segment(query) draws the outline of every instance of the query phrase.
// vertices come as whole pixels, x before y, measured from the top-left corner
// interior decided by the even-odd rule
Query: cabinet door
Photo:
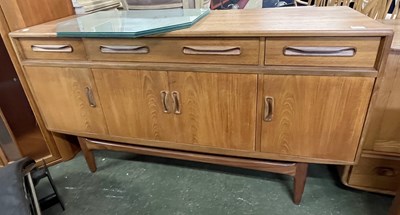
[[[263,115],[261,143],[261,151],[270,153],[315,158],[343,161],[353,161],[356,153],[374,82],[374,78],[364,77],[337,77],[315,76],[271,75],[265,75],[263,79],[264,84],[263,95]]]
[[[164,112],[165,107],[169,112],[170,104],[170,96],[161,92],[165,91],[168,93],[168,78],[166,72],[133,70],[92,69],[103,106],[104,113],[110,134],[116,136],[136,138],[149,140],[174,141],[173,135],[177,132],[174,128],[173,116],[169,113]],[[167,97],[163,102],[162,95]]]
[[[37,67],[25,67],[25,73],[28,80],[41,113],[45,120],[46,126],[49,130],[72,133],[70,132],[103,134],[107,133],[107,130],[96,88],[94,84],[92,75],[90,69],[80,68]]]
[[[176,120],[178,132],[176,134],[176,141],[181,143],[194,144],[222,148],[242,150],[254,150],[255,146],[255,140],[257,88],[257,75],[253,74],[236,74],[214,73],[184,72],[169,72],[170,89],[179,93],[180,105],[180,114],[177,114]]]

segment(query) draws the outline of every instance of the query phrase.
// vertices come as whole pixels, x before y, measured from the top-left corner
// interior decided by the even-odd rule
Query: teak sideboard
[[[150,37],[132,39],[124,38],[61,38],[56,36],[56,25],[60,20],[10,33],[24,71],[22,78],[26,79],[48,129],[54,132],[78,136],[89,167],[92,171],[96,170],[95,160],[91,151],[97,149],[117,150],[249,168],[292,175],[295,179],[294,202],[299,204],[304,187],[308,163],[351,165],[357,161],[366,128],[371,126],[367,116],[376,103],[380,85],[385,77],[384,68],[393,33],[390,28],[346,7],[329,7],[323,8],[306,7],[235,11],[214,11],[191,28]],[[133,48],[126,52],[126,46]]]

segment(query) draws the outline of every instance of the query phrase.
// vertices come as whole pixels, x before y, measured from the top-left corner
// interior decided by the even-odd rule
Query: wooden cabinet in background
[[[394,194],[400,185],[400,19],[394,20],[382,20],[383,23],[392,28],[395,32],[385,70],[385,75],[379,91],[375,96],[377,97],[377,105],[373,107],[369,117],[371,124],[366,131],[365,142],[361,149],[360,158],[357,165],[352,166],[340,167],[341,177],[344,184],[354,188],[381,193]]]
[[[69,0],[0,0],[0,32],[2,40],[0,46],[2,69],[0,76],[0,107],[10,128],[10,134],[13,138],[20,157],[28,156],[36,160],[39,165],[43,164],[43,160],[48,164],[53,164],[61,161],[70,159],[76,154],[78,147],[70,142],[76,142],[73,137],[69,137],[63,134],[57,134],[50,131],[45,127],[43,119],[39,112],[28,86],[15,52],[13,48],[8,34],[13,31],[61,18],[74,14],[71,1]],[[5,155],[7,162],[19,159],[6,151]]]

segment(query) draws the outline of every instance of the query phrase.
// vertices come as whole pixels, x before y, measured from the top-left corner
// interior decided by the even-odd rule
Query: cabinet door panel
[[[239,74],[184,72],[169,72],[170,90],[180,92],[181,114],[175,117],[178,129],[177,136],[177,142],[224,148],[243,150],[254,150],[255,146],[255,139],[257,88],[257,75],[251,74]]]
[[[78,68],[39,67],[25,67],[25,73],[29,82],[36,101],[45,120],[48,130],[86,133],[91,133],[106,134],[107,132],[101,105],[90,69]],[[95,107],[91,107],[87,93],[88,89],[92,95],[91,101],[96,103]]]
[[[175,140],[172,136],[175,132],[173,118],[172,114],[164,113],[160,92],[163,91],[168,91],[168,79],[166,72],[129,70],[93,69],[93,72],[100,96],[103,103],[104,114],[106,119],[110,134],[117,136],[137,138],[150,140],[171,141]]]
[[[262,121],[261,151],[271,153],[345,161],[353,161],[355,156],[369,102],[374,79],[367,77],[335,77],[313,76],[296,76],[264,75],[264,90],[263,95],[274,98],[273,117],[271,122]]]

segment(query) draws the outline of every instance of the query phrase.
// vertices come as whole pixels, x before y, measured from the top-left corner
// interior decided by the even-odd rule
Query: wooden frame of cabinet
[[[10,124],[10,134],[15,137],[15,144],[19,149],[22,156],[29,156],[36,160],[37,165],[42,165],[42,161],[45,160],[47,164],[54,164],[63,160],[71,159],[78,151],[76,144],[71,144],[71,138],[61,134],[57,134],[50,131],[45,128],[42,118],[32,97],[22,73],[22,68],[18,61],[15,51],[12,46],[11,41],[8,34],[12,31],[71,15],[73,14],[72,3],[68,0],[1,0],[0,3],[0,31],[2,40],[1,51],[2,61],[6,67],[1,75],[2,79],[12,83],[3,85],[8,92],[13,92],[13,98],[7,97],[2,99],[2,105],[4,109],[4,114]]]
[[[286,161],[292,164],[278,172],[293,174],[293,165],[300,170],[298,183],[304,184],[307,163],[351,165],[357,161],[366,132],[371,123],[367,116],[376,105],[381,82],[385,77],[384,69],[393,31],[345,7],[329,8],[298,8],[232,11],[215,11],[191,28],[153,37],[133,39],[101,38],[56,38],[55,27],[59,20],[10,34],[23,69],[23,74],[44,121],[46,128],[54,132],[78,136],[86,159],[91,170],[96,171],[92,150],[103,149],[132,152],[215,163],[226,164],[231,160],[239,159],[237,166],[270,170],[273,159],[278,170]],[[103,52],[101,47],[117,47],[129,44],[146,48],[133,53]],[[281,26],[273,21],[277,17],[282,20],[288,12],[304,20],[292,26]],[[228,27],[220,25],[216,20],[223,20],[233,15],[238,16]],[[65,49],[56,54],[45,49],[49,44]],[[246,25],[242,22],[248,18],[259,25]],[[357,30],[347,27],[361,25],[365,27]],[[333,22],[334,30],[324,23]],[[301,195],[304,186],[294,192]],[[313,22],[316,26],[303,24]],[[234,26],[245,26],[241,30]]]

